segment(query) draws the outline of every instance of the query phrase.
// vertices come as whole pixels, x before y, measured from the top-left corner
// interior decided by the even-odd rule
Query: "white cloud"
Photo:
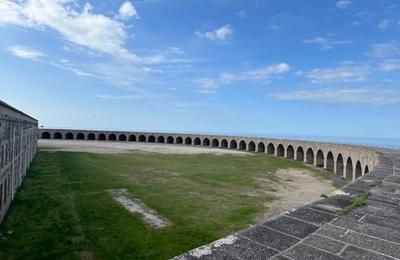
[[[137,12],[135,7],[128,1],[126,1],[121,5],[119,9],[118,15],[117,17],[122,20],[126,20],[125,21],[133,17],[137,19],[141,18],[140,17]]]
[[[393,60],[386,60],[383,62],[379,64],[379,69],[383,71],[388,72],[396,70],[400,70],[400,60],[395,60],[391,59]]]
[[[348,45],[352,43],[351,41],[345,40],[335,40],[324,37],[319,36],[311,39],[306,39],[305,38],[304,43],[309,44],[316,44],[320,46],[320,50],[326,50],[333,49],[338,46],[343,45]]]
[[[312,89],[305,89],[288,92],[276,93],[270,95],[270,97],[278,100],[295,101],[300,101],[324,103],[349,103],[358,104],[379,105],[383,105],[396,103],[400,103],[400,92],[392,89],[384,88],[372,88],[365,87],[361,88],[334,88]]]
[[[339,83],[360,82],[365,81],[370,71],[369,67],[365,66],[344,65],[336,68],[322,69],[314,69],[308,72],[306,77],[313,83]]]
[[[246,12],[243,10],[240,11],[236,14],[241,18],[246,18],[247,16]]]
[[[234,32],[230,25],[228,25],[228,24],[214,30],[215,31],[203,32],[195,31],[196,36],[200,37],[201,38],[205,38],[213,41],[224,42],[228,41],[232,36]]]
[[[400,48],[397,44],[393,43],[381,43],[377,44],[373,44],[369,53],[368,51],[368,55],[378,58],[389,57],[391,57],[395,55],[399,55],[400,53]]]
[[[341,0],[337,2],[336,5],[338,8],[345,9],[349,7],[352,3],[352,1],[348,0]]]
[[[273,75],[277,75],[286,73],[290,70],[290,66],[285,63],[281,63],[277,64],[274,64],[251,70],[239,73],[232,73],[224,72],[220,73],[217,78],[203,78],[195,79],[194,83],[200,86],[199,92],[206,94],[213,94],[217,93],[219,88],[223,86],[229,85],[235,82],[242,81],[261,82],[270,79]]]
[[[8,51],[9,51],[14,55],[21,58],[28,59],[37,60],[44,55],[44,54],[36,50],[31,49],[23,46],[15,45],[17,46],[12,46],[8,47]]]
[[[385,19],[378,23],[377,27],[382,31],[385,31],[387,28],[389,24],[389,20],[387,19]]]
[[[139,58],[135,55],[131,53],[123,46],[127,37],[124,29],[124,25],[118,21],[100,14],[93,14],[91,11],[92,8],[90,4],[85,4],[82,11],[77,10],[75,0],[55,0],[51,1],[41,0],[32,0],[25,2],[18,1],[2,0],[0,6],[0,24],[10,24],[41,29],[50,28],[60,33],[67,40],[75,44],[86,47],[92,50],[109,54],[121,58],[136,60]]]

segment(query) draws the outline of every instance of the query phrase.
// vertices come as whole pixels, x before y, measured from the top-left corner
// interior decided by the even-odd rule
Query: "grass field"
[[[273,202],[274,183],[291,180],[283,180],[276,175],[275,170],[283,168],[309,168],[299,163],[263,155],[244,156],[240,155],[213,155],[209,154],[187,155],[171,155],[140,152],[116,155],[62,152],[47,152],[41,151],[37,155],[5,219],[0,227],[0,259],[166,259],[239,230],[254,222],[255,217],[265,211],[265,203]],[[140,217],[130,213],[122,206],[114,201],[107,189],[125,188],[133,196],[139,199],[170,221],[171,225],[163,229],[154,229],[144,223]],[[262,188],[255,178],[265,178]],[[319,176],[318,172],[311,173]]]

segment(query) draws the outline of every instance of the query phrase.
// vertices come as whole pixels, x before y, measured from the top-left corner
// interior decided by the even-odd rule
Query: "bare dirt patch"
[[[280,169],[276,171],[276,175],[280,180],[277,182],[273,182],[267,178],[255,177],[255,179],[260,186],[263,193],[278,197],[278,199],[265,204],[266,209],[264,214],[258,217],[257,216],[257,221],[261,221],[298,207],[303,206],[320,198],[322,194],[329,194],[335,191],[337,189],[332,185],[332,181],[328,180],[323,180],[319,178],[316,178],[310,170],[302,169],[295,169],[290,168],[286,169]],[[271,187],[275,187],[272,191],[267,189],[262,189],[264,187]]]
[[[148,143],[132,142],[121,142],[99,141],[89,141],[67,140],[39,140],[39,147],[45,151],[57,151],[80,152],[84,152],[104,154],[119,154],[128,153],[136,151],[152,152],[166,154],[204,154],[204,153],[220,155],[224,154],[247,155],[251,155],[251,153],[241,151],[225,149],[200,147],[187,145],[167,144]]]
[[[148,207],[141,201],[137,199],[132,199],[127,196],[127,191],[124,189],[114,189],[108,191],[113,195],[113,199],[119,203],[131,213],[140,214],[146,223],[154,228],[162,228],[167,227],[170,223],[156,212],[152,209]]]

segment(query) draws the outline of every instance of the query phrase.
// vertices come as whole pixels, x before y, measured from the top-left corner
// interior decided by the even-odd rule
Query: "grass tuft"
[[[353,209],[366,205],[366,201],[367,197],[371,194],[369,193],[371,192],[365,191],[357,197],[347,206],[340,211],[339,216],[344,216],[350,213]]]

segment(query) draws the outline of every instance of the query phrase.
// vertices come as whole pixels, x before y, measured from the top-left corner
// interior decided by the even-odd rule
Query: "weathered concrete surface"
[[[400,211],[397,206],[400,201],[400,153],[398,154],[385,154],[380,157],[380,162],[371,173],[343,187],[340,192],[333,193],[327,198],[320,200],[244,230],[233,235],[236,239],[228,246],[216,246],[212,243],[206,246],[209,250],[200,255],[195,255],[190,251],[173,259],[325,259],[400,259]],[[339,217],[338,213],[356,197],[365,191],[369,191],[371,195],[367,198],[366,206],[353,209],[348,215]]]
[[[82,130],[60,129],[39,129],[39,138],[44,139],[91,140],[121,142],[132,142],[153,143],[164,144],[162,143],[190,146],[198,146],[239,150],[241,151],[265,153],[273,155],[303,162],[335,173],[348,181],[354,180],[370,172],[378,162],[377,153],[375,149],[353,145],[306,141],[264,138],[237,136],[201,135],[193,134],[163,133],[130,132],[122,131],[96,131]]]
[[[10,106],[0,100],[0,185],[0,223],[8,209],[18,187],[20,186],[28,168],[36,152],[37,146],[37,120]]]

